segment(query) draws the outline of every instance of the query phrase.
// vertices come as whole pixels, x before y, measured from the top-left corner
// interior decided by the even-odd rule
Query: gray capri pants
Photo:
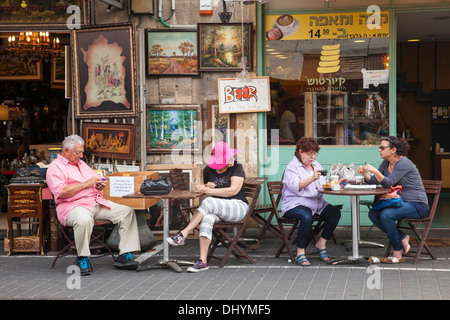
[[[248,210],[249,206],[248,204],[241,200],[235,199],[225,199],[219,198],[209,197],[204,199],[198,208],[198,211],[204,216],[200,224],[200,232],[199,236],[208,237],[206,238],[212,239],[212,232],[213,226],[216,221],[221,221],[234,222],[242,220],[245,216]]]

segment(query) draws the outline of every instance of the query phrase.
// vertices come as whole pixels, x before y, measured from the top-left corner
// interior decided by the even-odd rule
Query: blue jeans
[[[401,242],[406,236],[402,231],[397,228],[397,221],[404,218],[421,218],[415,206],[408,202],[404,202],[404,205],[398,208],[386,208],[379,211],[371,209],[368,214],[371,221],[382,231],[386,233],[392,245],[394,251],[399,251],[402,249],[402,244]]]
[[[297,233],[297,247],[303,249],[307,246],[311,238],[312,225],[313,221],[313,216],[311,210],[307,207],[300,205],[285,212],[283,216],[285,218],[292,219],[294,218],[299,220],[299,223]],[[330,239],[340,219],[341,215],[340,210],[333,206],[329,204],[324,209],[321,214],[322,219],[324,220],[322,233],[321,237],[327,240]]]

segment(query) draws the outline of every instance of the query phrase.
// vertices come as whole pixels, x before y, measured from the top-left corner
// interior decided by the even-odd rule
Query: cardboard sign
[[[255,77],[244,81],[236,78],[230,79],[218,79],[219,99],[219,105],[220,113],[234,113],[257,112],[266,112],[271,110],[270,91],[270,86],[269,77]]]
[[[110,197],[122,197],[122,196],[127,194],[134,193],[135,192],[134,187],[134,177],[130,176],[126,176],[122,177],[109,177],[110,195]]]

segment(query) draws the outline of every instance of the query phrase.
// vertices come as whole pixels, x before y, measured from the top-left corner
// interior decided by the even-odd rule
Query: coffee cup
[[[284,35],[288,34],[292,31],[294,27],[295,19],[292,15],[281,15],[276,19],[275,23],[282,32]]]
[[[356,181],[357,186],[358,185],[362,185],[364,180],[363,176],[357,176],[355,177]]]
[[[338,184],[331,184],[331,187],[332,191],[339,191],[340,189],[340,185]]]
[[[339,176],[337,175],[331,175],[330,177],[330,181],[338,182],[339,180]]]

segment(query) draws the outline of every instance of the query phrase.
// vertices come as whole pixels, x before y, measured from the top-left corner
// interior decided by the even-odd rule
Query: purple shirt
[[[281,205],[282,215],[287,211],[300,205],[302,205],[311,209],[312,214],[320,214],[328,204],[324,199],[324,195],[318,192],[318,189],[322,188],[322,185],[326,183],[328,179],[324,176],[321,176],[320,179],[313,182],[301,190],[299,190],[299,181],[311,177],[311,171],[295,157],[294,157],[288,165],[284,173]],[[312,164],[314,171],[323,169],[321,165],[315,160]]]

